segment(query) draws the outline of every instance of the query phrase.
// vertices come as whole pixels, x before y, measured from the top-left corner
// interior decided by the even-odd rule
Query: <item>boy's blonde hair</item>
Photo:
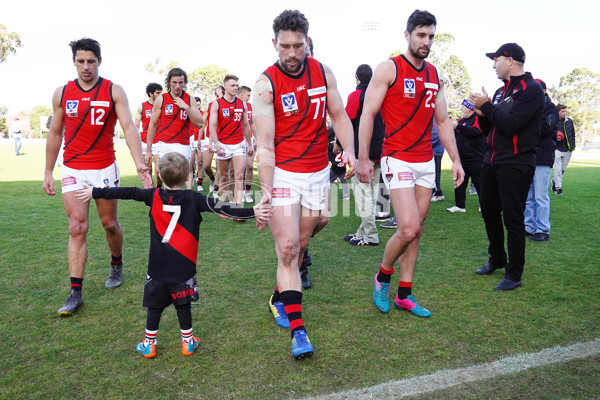
[[[168,187],[183,186],[187,179],[189,172],[189,162],[185,156],[175,152],[170,152],[163,156],[158,163],[158,167],[162,180]]]

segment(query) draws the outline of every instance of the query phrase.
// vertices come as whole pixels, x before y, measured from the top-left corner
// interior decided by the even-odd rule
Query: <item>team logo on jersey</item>
[[[298,106],[296,100],[295,93],[292,92],[287,94],[281,95],[281,99],[283,108],[284,115],[289,116],[293,114],[298,113]]]
[[[104,180],[103,178],[103,184],[106,186],[104,187],[108,187],[109,181],[109,179],[105,178]]]
[[[416,91],[415,84],[415,80],[413,79],[406,79],[405,77],[404,82],[404,97],[407,98],[414,98],[415,96]]]
[[[393,178],[393,173],[386,173],[385,176],[387,181],[390,182]]]
[[[165,114],[168,115],[173,115],[173,105],[171,104],[167,104],[165,107]]]
[[[145,112],[145,116],[146,118],[150,118],[151,116],[151,110],[146,110]]]
[[[65,112],[68,117],[77,117],[78,115],[78,100],[67,100],[66,103],[66,108]]]
[[[229,118],[230,116],[230,112],[229,108],[226,108],[222,109],[222,114],[224,118]]]

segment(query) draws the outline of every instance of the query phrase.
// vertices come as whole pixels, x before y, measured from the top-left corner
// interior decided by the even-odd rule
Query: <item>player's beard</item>
[[[290,58],[286,59],[282,64],[280,61],[280,64],[284,70],[286,72],[290,74],[295,74],[299,72],[302,69],[306,55],[305,57],[300,60],[301,59],[294,58]],[[290,66],[286,63],[291,60],[297,61],[297,62],[294,66]]]
[[[422,50],[418,48],[416,50],[412,48],[410,50],[411,55],[416,58],[419,59],[423,59],[423,60],[427,58],[430,52],[430,49],[428,48],[427,47],[426,52],[423,56],[423,53],[418,50]],[[426,49],[421,49],[424,50]]]

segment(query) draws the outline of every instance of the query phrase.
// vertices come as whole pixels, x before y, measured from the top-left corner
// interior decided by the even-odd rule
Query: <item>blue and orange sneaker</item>
[[[288,329],[290,328],[290,324],[284,307],[283,302],[279,301],[274,303],[272,301],[272,295],[269,301],[269,309],[275,319],[276,324],[281,327]]]
[[[300,360],[305,358],[310,357],[314,354],[314,348],[310,342],[305,330],[298,330],[293,332],[292,343],[292,357],[296,360]]]
[[[389,283],[385,283],[377,281],[377,272],[374,278],[373,300],[376,306],[381,312],[385,313],[389,312],[390,308],[389,293]]]
[[[195,350],[198,348],[199,344],[201,341],[200,339],[194,336],[191,341],[187,342],[182,342],[182,355],[186,356],[190,356],[194,354]]]
[[[405,299],[400,300],[397,294],[394,303],[395,308],[400,309],[404,309],[412,313],[417,316],[425,318],[429,317],[433,314],[430,311],[420,305],[414,297],[413,295],[410,295]]]
[[[153,344],[141,342],[136,347],[136,351],[143,355],[146,358],[154,358],[156,355],[156,340]]]

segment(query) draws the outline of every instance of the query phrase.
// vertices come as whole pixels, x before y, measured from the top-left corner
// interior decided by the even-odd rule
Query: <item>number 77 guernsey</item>
[[[324,69],[321,63],[307,56],[302,73],[298,75],[292,75],[285,72],[277,63],[267,68],[264,74],[270,81],[273,91],[273,100],[275,116],[275,134],[274,143],[275,147],[276,167],[292,172],[300,172],[304,173],[321,171],[328,166],[327,145],[327,129],[325,119],[326,114],[327,86]]]

